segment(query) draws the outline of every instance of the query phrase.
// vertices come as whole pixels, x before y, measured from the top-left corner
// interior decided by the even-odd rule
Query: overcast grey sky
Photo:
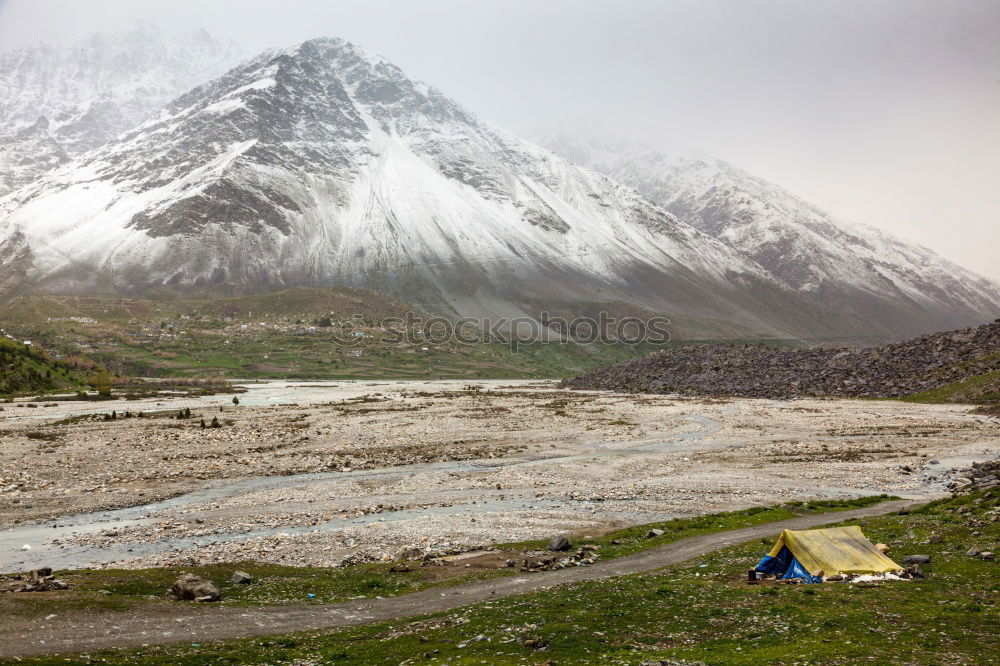
[[[498,125],[523,134],[539,126],[586,123],[652,138],[665,136],[714,154],[786,187],[843,218],[875,225],[923,244],[979,272],[1000,278],[1000,0],[602,0],[169,0],[0,0],[0,51],[44,41],[56,42],[145,19],[169,31],[203,27],[217,37],[235,39],[251,51],[323,35],[339,36],[369,47]]]

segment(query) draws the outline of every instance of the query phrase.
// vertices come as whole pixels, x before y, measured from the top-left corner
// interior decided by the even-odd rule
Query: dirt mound
[[[604,367],[592,372],[563,382],[563,386],[576,389],[592,389],[637,392],[772,398],[787,398],[805,396],[904,397],[983,377],[1000,370],[1000,324],[999,320],[979,327],[927,335],[899,343],[859,350],[844,348],[789,349],[754,345],[688,345],[672,348],[623,363]]]

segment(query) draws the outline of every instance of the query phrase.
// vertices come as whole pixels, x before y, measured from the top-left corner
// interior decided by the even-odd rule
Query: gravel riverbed
[[[550,382],[275,382],[254,386],[233,406],[230,396],[139,403],[71,404],[32,408],[8,404],[0,414],[0,572],[33,567],[144,566],[253,560],[302,565],[335,565],[345,561],[390,559],[409,549],[455,551],[558,533],[594,533],[622,525],[800,499],[846,497],[885,493],[918,498],[941,493],[950,471],[1000,453],[1000,421],[957,405],[920,405],[889,401],[720,399],[567,391]],[[116,410],[115,421],[86,412]],[[191,418],[177,418],[178,411],[190,408]],[[215,417],[221,427],[200,427]]]

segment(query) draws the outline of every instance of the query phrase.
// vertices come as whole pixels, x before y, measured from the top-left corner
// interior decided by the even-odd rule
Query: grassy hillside
[[[10,339],[3,337],[0,341],[0,398],[28,393],[38,394],[58,390],[83,388],[86,384],[86,362],[81,360],[77,362],[53,359],[44,352]]]
[[[0,308],[0,326],[65,355],[82,353],[122,375],[173,377],[368,378],[500,378],[569,376],[657,349],[657,345],[532,343],[512,348],[499,342],[438,340],[435,331],[403,326],[392,327],[379,324],[391,318],[405,321],[408,315],[428,316],[403,301],[367,290],[332,287],[291,289],[279,292],[236,297],[202,297],[164,292],[133,299],[104,295],[35,294],[20,297]],[[725,335],[732,332],[713,325],[710,332]],[[694,324],[684,321],[682,327],[686,332]]]

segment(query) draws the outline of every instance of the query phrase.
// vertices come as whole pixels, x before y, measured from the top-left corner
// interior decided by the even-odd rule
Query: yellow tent
[[[775,574],[782,578],[802,578],[810,582],[820,582],[822,578],[842,574],[884,573],[898,571],[903,568],[880,552],[864,535],[858,526],[796,531],[784,529],[771,552],[760,561],[755,570],[765,574]]]

